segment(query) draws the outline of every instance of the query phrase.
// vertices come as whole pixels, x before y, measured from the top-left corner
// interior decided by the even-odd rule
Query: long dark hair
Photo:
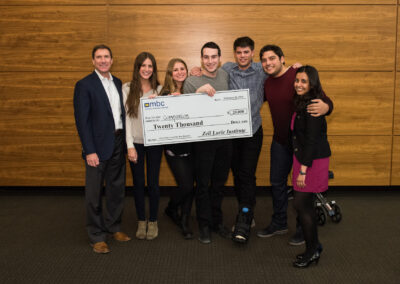
[[[319,77],[318,72],[315,67],[308,65],[301,67],[297,69],[296,75],[299,73],[305,73],[307,74],[310,87],[310,89],[308,93],[303,95],[297,95],[297,92],[294,96],[294,102],[295,110],[298,112],[304,110],[308,104],[310,104],[311,100],[315,99],[319,99],[322,98],[322,88]]]
[[[159,85],[157,74],[157,67],[156,62],[154,57],[151,53],[147,52],[142,52],[136,57],[133,68],[133,72],[132,79],[130,84],[130,88],[126,103],[127,109],[127,115],[133,117],[137,117],[138,113],[139,103],[140,105],[140,99],[143,95],[142,88],[139,71],[143,63],[147,58],[151,60],[153,67],[153,74],[149,79],[151,86],[152,90],[157,90],[157,86]]]

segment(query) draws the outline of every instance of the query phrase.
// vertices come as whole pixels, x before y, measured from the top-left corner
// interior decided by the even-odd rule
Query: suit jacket
[[[74,112],[76,125],[82,145],[82,155],[85,160],[87,154],[97,153],[100,161],[108,160],[112,155],[114,148],[115,132],[116,130],[112,111],[107,94],[97,73],[92,73],[76,83],[74,93]],[[121,113],[121,117],[123,124],[123,128],[125,133],[125,110],[123,105],[122,92],[122,84],[121,80],[113,76],[113,80],[120,97]]]
[[[331,153],[330,147],[327,138],[327,124],[324,116],[316,117],[311,116],[304,108],[304,110],[296,114],[292,136],[292,142],[294,154],[299,162],[304,165],[311,167],[314,159],[317,159],[329,157]]]

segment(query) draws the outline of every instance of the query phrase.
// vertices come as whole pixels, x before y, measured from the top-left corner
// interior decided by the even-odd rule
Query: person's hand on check
[[[206,93],[208,96],[213,97],[216,92],[216,91],[210,84],[206,84],[202,86],[196,90],[196,93]]]
[[[158,95],[154,93],[150,95],[149,94],[148,98],[152,99],[157,97]]]

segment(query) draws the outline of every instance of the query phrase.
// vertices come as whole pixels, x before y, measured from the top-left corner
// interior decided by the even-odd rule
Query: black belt
[[[118,136],[123,134],[124,133],[123,129],[117,129],[114,134],[116,135],[114,136]]]

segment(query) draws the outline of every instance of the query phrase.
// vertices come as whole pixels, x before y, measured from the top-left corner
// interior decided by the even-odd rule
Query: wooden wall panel
[[[326,5],[351,4],[396,4],[396,0],[281,0],[278,2],[275,0],[250,0],[245,2],[242,0],[212,0],[214,1],[206,0],[194,0],[190,1],[186,0],[109,0],[109,4],[119,4],[142,5],[167,4],[208,5],[218,5],[216,4],[225,5],[245,5],[258,4],[256,5],[266,4],[273,5],[278,3],[282,5],[283,4],[289,4],[298,5],[303,4]],[[29,0],[34,1],[36,0]]]
[[[6,0],[2,0],[0,4],[0,6],[13,5],[11,6],[20,5],[39,5],[43,6],[47,5],[79,5],[77,6],[84,5],[103,5],[107,4],[107,0],[55,0]]]
[[[400,29],[400,19],[398,16],[397,27],[397,42],[396,59],[397,57],[396,66],[396,70],[399,71],[400,71],[400,64],[399,60],[400,56],[400,39],[399,35]],[[400,9],[399,5],[398,4],[397,12],[399,15]],[[400,0],[399,1],[400,3]]]
[[[79,6],[84,5],[105,5],[107,4],[107,0],[2,0],[0,4],[0,6],[11,6],[22,5],[20,6],[33,5],[38,6],[38,5],[42,6],[57,5],[75,5]]]
[[[46,186],[83,185],[84,170],[81,155],[81,148],[75,127],[73,112],[73,89],[76,81],[87,74],[78,72],[1,72],[2,79],[0,92],[2,102],[0,106],[1,117],[0,122],[0,135],[1,139],[0,156],[0,186],[12,185],[16,186],[23,185],[42,185]]]
[[[386,55],[394,54],[396,13],[391,6],[329,6],[251,6],[215,6],[211,9],[206,6],[198,6],[194,9],[189,6],[139,6],[109,6],[109,42],[118,56],[115,61],[117,70],[126,71],[131,69],[132,58],[138,53],[146,50],[154,53],[160,66],[164,66],[171,57],[179,56],[186,60],[189,66],[199,65],[200,47],[207,41],[216,41],[221,47],[223,60],[232,60],[232,40],[238,36],[249,35],[256,41],[256,52],[265,44],[274,42],[283,48],[289,63],[297,61],[306,62],[317,66],[322,70],[393,70],[394,58]],[[308,15],[306,17],[293,15]],[[378,67],[375,62],[380,62]]]
[[[73,93],[75,82],[88,74],[80,72],[2,72],[1,103],[0,108],[2,115],[0,122],[0,135],[3,133],[12,134],[14,138],[53,135],[76,135],[76,131],[73,114]]]
[[[391,185],[396,185],[396,186],[400,185],[400,136],[393,136],[393,155],[392,160],[391,179]]]
[[[86,6],[3,6],[0,10],[0,54],[1,61],[0,71],[76,71],[89,70],[91,66],[91,51],[94,45],[106,41],[105,33],[107,25],[106,7]]]
[[[70,186],[84,186],[85,182],[85,176],[84,165],[82,161],[81,167],[76,167],[77,162],[65,162],[61,163],[58,161],[50,162],[52,161],[44,162],[39,161],[22,163],[19,161],[10,161],[5,164],[0,164],[0,178],[2,178],[1,186],[15,186],[40,187],[57,186],[61,187]]]
[[[393,134],[396,135],[400,135],[400,73],[398,72],[396,72],[396,83],[395,96],[394,107],[393,126]]]
[[[393,72],[320,72],[321,82],[325,91],[334,103],[334,111],[328,118],[328,127],[330,135],[392,135],[394,80]]]
[[[392,136],[329,136],[328,139],[330,143],[332,154],[330,168],[335,173],[335,178],[330,183],[330,185],[335,185],[386,186],[390,185],[390,174],[392,146]]]
[[[49,135],[17,137],[13,136],[12,134],[8,135],[2,131],[1,134],[2,145],[0,148],[0,186],[83,186],[85,173],[83,161],[81,155],[81,147],[77,136],[63,135]]]

